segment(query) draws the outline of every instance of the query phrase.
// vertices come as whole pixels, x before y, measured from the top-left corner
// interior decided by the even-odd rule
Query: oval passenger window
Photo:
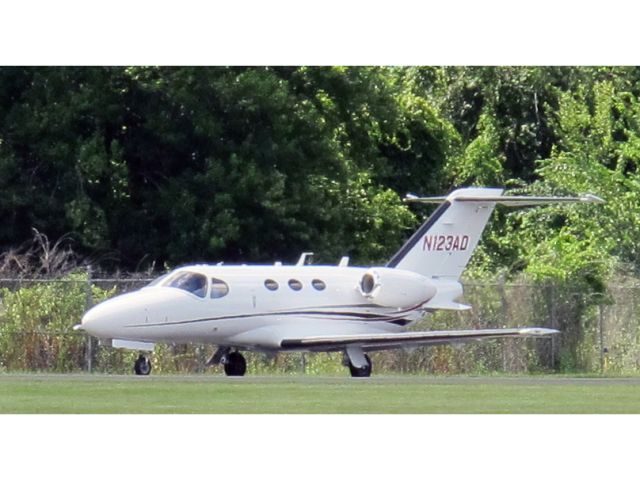
[[[229,292],[229,288],[227,284],[223,281],[219,279],[213,278],[211,280],[211,287],[210,298],[220,298],[225,296]]]
[[[302,289],[302,285],[300,281],[295,279],[290,279],[292,280],[289,280],[288,284],[291,289],[298,291]]]
[[[322,280],[318,279],[313,279],[312,281],[312,285],[315,289],[320,291],[325,289],[326,287],[326,285]]]
[[[264,284],[267,289],[273,291],[277,290],[279,288],[278,284],[275,280],[271,279],[266,279],[268,280],[265,280]]]

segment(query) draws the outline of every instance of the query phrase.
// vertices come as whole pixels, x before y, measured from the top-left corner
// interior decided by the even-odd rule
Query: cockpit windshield
[[[146,287],[150,287],[159,285],[162,282],[166,279],[169,274],[170,273],[166,273],[156,278],[146,285]]]
[[[207,289],[207,278],[202,274],[190,272],[182,272],[169,280],[164,286],[178,288],[186,291],[203,298],[205,297]]]

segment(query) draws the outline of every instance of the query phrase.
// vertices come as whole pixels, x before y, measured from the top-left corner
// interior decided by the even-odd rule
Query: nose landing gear
[[[138,358],[134,363],[134,371],[136,375],[149,375],[152,368],[150,360],[146,357],[144,355],[140,354]]]

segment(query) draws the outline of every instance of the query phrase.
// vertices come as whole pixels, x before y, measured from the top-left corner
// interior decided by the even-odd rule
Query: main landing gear
[[[239,351],[234,351],[223,357],[222,361],[224,368],[225,374],[228,376],[244,376],[246,372],[246,361],[243,355]]]
[[[360,347],[350,346],[345,349],[345,365],[348,366],[350,373],[352,377],[370,377],[372,370],[372,363],[369,356],[363,352],[363,351]]]
[[[134,371],[136,375],[149,375],[152,368],[150,360],[146,357],[144,355],[140,354],[138,358],[134,363]]]
[[[365,354],[366,365],[359,367],[354,366],[350,361],[348,366],[352,377],[370,377],[372,370],[372,363],[368,355]]]
[[[207,363],[208,366],[222,364],[226,375],[229,376],[244,376],[246,372],[246,361],[243,355],[238,351],[231,351],[231,347],[219,347]]]

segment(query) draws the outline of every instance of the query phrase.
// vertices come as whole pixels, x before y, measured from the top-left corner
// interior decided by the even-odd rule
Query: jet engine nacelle
[[[437,289],[427,277],[413,272],[382,267],[369,269],[362,277],[358,287],[359,292],[371,302],[380,306],[405,308],[425,303],[435,296]]]

